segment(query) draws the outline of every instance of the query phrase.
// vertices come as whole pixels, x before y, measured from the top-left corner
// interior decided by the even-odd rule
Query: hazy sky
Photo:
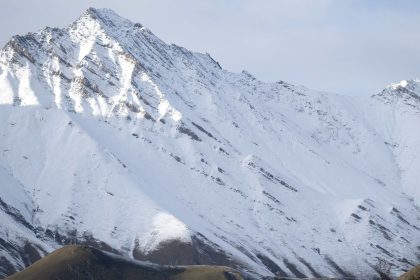
[[[208,52],[227,70],[238,72],[245,69],[263,81],[276,81],[281,80],[304,85],[314,89],[353,94],[369,94],[378,92],[388,84],[405,79],[420,77],[420,0],[236,0],[102,0],[98,1],[80,0],[63,1],[53,0],[0,0],[0,44],[3,45],[12,35],[35,31],[47,25],[61,27],[66,26],[88,7],[105,7],[113,9],[122,16],[143,24],[167,43],[174,43],[195,51]]]

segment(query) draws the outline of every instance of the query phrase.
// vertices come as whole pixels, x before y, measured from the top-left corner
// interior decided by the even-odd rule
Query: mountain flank
[[[0,278],[22,270],[40,258],[65,245],[76,244],[88,245],[139,261],[148,261],[164,265],[223,265],[252,275],[257,279],[285,277],[333,277],[371,279],[379,276],[377,265],[381,262],[395,278],[420,263],[420,79],[399,82],[369,96],[348,96],[314,90],[281,81],[270,83],[262,82],[247,72],[233,73],[224,69],[209,55],[164,42],[141,24],[125,19],[111,10],[90,8],[65,28],[44,28],[36,32],[14,36],[0,51]]]

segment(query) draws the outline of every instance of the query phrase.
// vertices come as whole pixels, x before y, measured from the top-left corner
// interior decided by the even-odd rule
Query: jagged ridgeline
[[[45,28],[35,33],[13,37],[0,52],[0,277],[9,275],[26,267],[48,253],[67,244],[84,244],[136,260],[175,265],[207,264],[228,266],[253,277],[348,277],[367,279],[379,276],[378,265],[385,263],[395,277],[420,262],[420,159],[420,80],[410,80],[389,86],[380,93],[368,97],[346,96],[316,91],[284,82],[263,83],[247,72],[231,73],[225,70],[210,56],[165,43],[140,24],[129,21],[109,10],[89,9],[65,29]]]

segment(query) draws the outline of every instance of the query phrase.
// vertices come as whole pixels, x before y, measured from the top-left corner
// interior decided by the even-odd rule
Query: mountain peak
[[[88,26],[92,23],[97,23],[103,28],[107,29],[111,28],[112,29],[127,29],[135,27],[144,27],[139,23],[134,23],[127,19],[122,17],[112,10],[105,8],[96,8],[90,7],[72,24],[69,26],[73,26],[81,23]]]
[[[104,8],[96,8],[90,7],[81,15],[88,15],[96,19],[98,19],[102,21],[102,22],[115,23],[123,22],[124,23],[132,23],[131,21],[118,15],[116,12],[110,9]]]
[[[105,8],[99,8],[89,7],[85,12],[85,13],[94,15],[105,16],[119,17],[122,18],[116,12],[111,9]]]
[[[403,80],[398,83],[394,83],[389,85],[379,94],[375,95],[389,101],[402,101],[406,104],[410,104],[411,107],[417,107],[418,102],[420,102],[420,79],[415,79]]]
[[[388,91],[392,91],[398,95],[407,95],[417,100],[420,100],[420,80],[418,79],[413,79],[409,80],[404,80],[399,83],[393,84],[392,84],[387,87]]]
[[[402,80],[402,81],[398,83],[390,84],[387,88],[392,90],[396,90],[404,88],[405,89],[413,91],[419,91],[420,89],[420,79],[412,79],[408,80]]]

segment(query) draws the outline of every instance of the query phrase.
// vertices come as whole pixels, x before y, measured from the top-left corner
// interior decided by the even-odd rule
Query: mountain
[[[13,275],[6,279],[15,280],[23,279],[26,280],[35,279],[33,280],[70,279],[88,280],[93,279],[111,279],[132,280],[136,279],[149,280],[166,280],[170,279],[177,280],[239,280],[243,278],[236,272],[226,267],[198,266],[161,266],[149,263],[126,259],[114,254],[103,252],[94,248],[82,246],[66,246],[55,251],[42,259],[23,271]]]
[[[12,38],[0,52],[0,276],[11,275],[65,244],[84,244],[137,260],[180,265],[194,264],[227,265],[253,277],[291,276],[295,277],[346,276],[364,279],[377,277],[377,261],[385,261],[391,265],[393,275],[400,275],[420,261],[420,162],[420,80],[412,80],[393,85],[370,97],[346,96],[312,90],[284,82],[263,83],[247,72],[229,73],[207,54],[196,53],[175,45],[166,44],[145,27],[122,18],[110,10],[90,8],[65,29],[45,28],[38,32]]]

